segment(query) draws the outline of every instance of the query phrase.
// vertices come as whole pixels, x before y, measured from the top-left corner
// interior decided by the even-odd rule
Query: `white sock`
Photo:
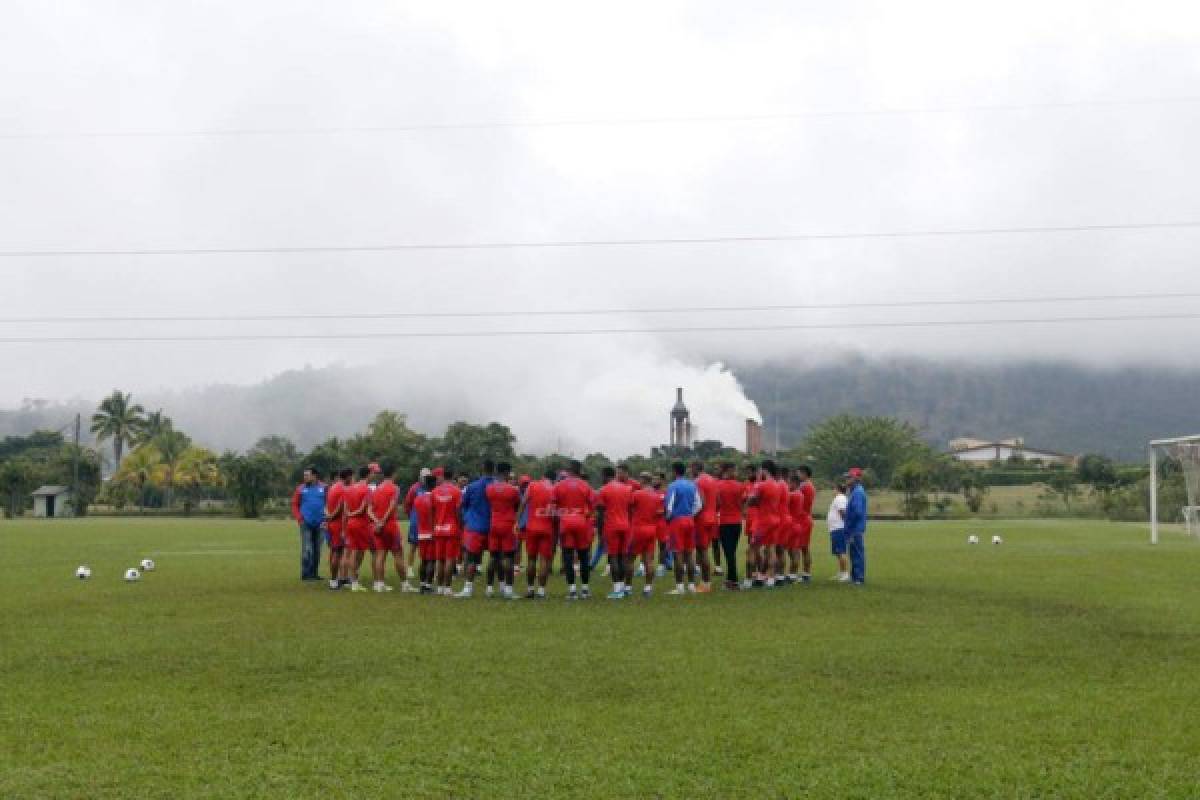
[[[537,596],[540,597],[545,597],[546,595],[546,590],[543,588],[538,587],[537,592]]]
[[[577,593],[578,590],[577,585],[578,584],[572,583],[570,587],[570,592],[573,593]]]
[[[614,586],[614,591],[619,593],[624,591],[625,586],[624,582],[616,582]]]
[[[685,589],[685,585],[682,583],[678,583],[677,586],[677,590],[682,593]]]

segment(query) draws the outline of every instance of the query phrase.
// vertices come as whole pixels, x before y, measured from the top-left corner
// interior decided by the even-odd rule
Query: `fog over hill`
[[[643,365],[590,363],[577,374],[539,382],[520,374],[505,380],[483,380],[476,391],[456,382],[439,385],[428,373],[401,372],[392,365],[295,369],[250,387],[223,384],[169,393],[144,393],[127,386],[147,408],[161,408],[198,441],[215,449],[245,449],[263,434],[285,434],[305,449],[330,436],[346,436],[361,430],[376,412],[387,407],[407,414],[415,429],[434,435],[451,421],[501,422],[513,428],[523,451],[605,452],[614,456],[647,451],[667,438],[667,418],[677,384],[683,386],[700,435],[741,447],[744,418],[761,410],[771,438],[777,416],[784,447],[794,445],[814,422],[841,412],[898,416],[915,424],[934,447],[944,448],[951,437],[1024,437],[1029,445],[1072,453],[1101,452],[1126,460],[1140,460],[1149,438],[1200,432],[1200,372],[1147,368],[1096,369],[1061,363],[1029,362],[987,366],[943,363],[916,359],[885,361],[851,357],[818,365],[772,363],[723,366],[650,359]],[[0,435],[66,425],[76,409],[88,416],[96,402],[82,400],[0,412]]]

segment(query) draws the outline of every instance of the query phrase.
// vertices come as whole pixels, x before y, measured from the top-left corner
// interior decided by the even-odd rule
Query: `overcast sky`
[[[8,0],[0,5],[0,251],[240,248],[754,236],[1200,221],[1200,6],[1190,2],[556,2],[62,2]],[[690,245],[417,252],[0,258],[3,316],[433,312],[832,303],[1200,292],[1200,228],[1165,230]],[[716,359],[753,355],[813,359],[847,350],[946,357],[1065,357],[1106,366],[1148,360],[1193,365],[1200,320],[977,328],[879,329],[883,321],[1200,312],[1193,298],[1162,301],[600,317],[239,323],[0,324],[0,337],[416,331],[790,324],[867,326],[826,330],[519,339],[45,344],[0,343],[2,406],[30,397],[92,397],[115,386],[146,392],[226,381],[251,384],[291,367],[387,362],[395,375],[480,393],[534,390],[563,405],[553,388],[595,371],[619,381],[623,362],[636,361],[618,395],[653,380],[714,382],[713,432],[733,438],[748,409],[734,382],[703,368]],[[370,131],[363,128],[580,121],[594,124]],[[696,117],[765,117],[769,118],[697,122]]]

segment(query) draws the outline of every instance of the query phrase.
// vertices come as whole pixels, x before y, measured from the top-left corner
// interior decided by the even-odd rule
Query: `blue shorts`
[[[407,535],[407,540],[410,545],[414,546],[418,546],[418,526],[415,520],[410,520]]]
[[[830,531],[831,547],[833,556],[842,556],[846,555],[848,551],[847,542],[847,536],[844,529]]]

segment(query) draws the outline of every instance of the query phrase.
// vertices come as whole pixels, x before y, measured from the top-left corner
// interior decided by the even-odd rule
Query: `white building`
[[[32,493],[34,504],[34,517],[43,518],[69,517],[73,515],[73,506],[71,500],[71,491],[69,487],[52,485],[47,485],[41,487]]]
[[[1015,457],[1030,462],[1040,462],[1045,465],[1073,466],[1077,458],[1071,455],[1037,448],[1026,447],[1021,439],[1013,439],[1004,441],[992,442],[957,440],[951,443],[950,455],[960,461],[971,464],[984,465],[996,462],[1006,462]]]

